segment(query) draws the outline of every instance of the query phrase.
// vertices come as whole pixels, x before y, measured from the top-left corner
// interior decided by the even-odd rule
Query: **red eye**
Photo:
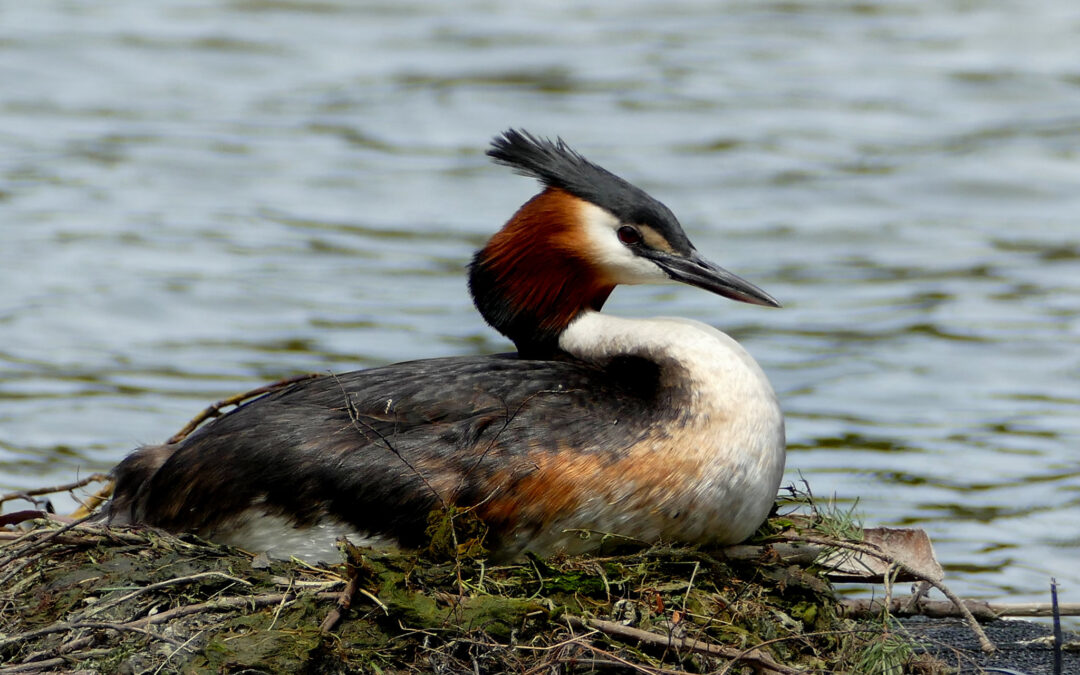
[[[629,226],[622,226],[617,232],[617,236],[621,242],[627,245],[633,245],[641,242],[642,238],[640,232],[634,228]]]

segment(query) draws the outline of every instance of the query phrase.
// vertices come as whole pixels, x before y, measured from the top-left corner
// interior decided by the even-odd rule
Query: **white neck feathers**
[[[658,436],[669,439],[657,446],[660,461],[681,461],[697,467],[697,475],[681,495],[667,497],[669,511],[697,514],[691,519],[683,521],[678,537],[732,544],[750,536],[772,508],[783,473],[786,455],[783,417],[775,394],[761,368],[735,340],[704,323],[678,318],[628,319],[586,311],[564,330],[558,345],[571,355],[603,367],[619,356],[638,356],[655,362],[660,368],[660,387],[670,388],[671,396],[662,398],[671,406],[670,417]]]
[[[670,317],[643,319],[627,319],[593,311],[585,311],[560,335],[559,346],[568,353],[585,361],[602,365],[619,356],[636,356],[648,359],[660,365],[663,384],[687,387],[696,394],[711,398],[713,404],[744,405],[750,403],[770,403],[776,406],[776,397],[765,375],[758,364],[734,339],[709,325],[689,319]],[[665,378],[681,378],[681,382]]]

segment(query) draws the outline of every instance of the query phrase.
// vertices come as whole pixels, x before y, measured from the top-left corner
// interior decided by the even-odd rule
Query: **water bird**
[[[469,290],[483,319],[513,342],[517,353],[418,360],[307,380],[249,402],[205,425],[180,442],[140,447],[114,468],[115,492],[105,516],[112,525],[142,524],[203,537],[275,556],[335,560],[334,539],[344,534],[360,545],[422,546],[430,512],[452,505],[475,513],[489,528],[485,544],[495,558],[594,550],[602,538],[588,532],[614,533],[647,542],[736,543],[751,535],[770,512],[785,465],[784,423],[777,398],[761,368],[735,340],[706,323],[680,318],[627,319],[600,312],[615,285],[683,283],[744,303],[780,306],[768,293],[700,256],[670,209],[637,187],[584,158],[566,144],[511,129],[496,137],[487,153],[496,162],[540,181],[542,188],[475,254],[468,271]]]

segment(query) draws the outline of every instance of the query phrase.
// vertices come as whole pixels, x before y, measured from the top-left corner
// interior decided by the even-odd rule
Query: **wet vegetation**
[[[822,566],[781,557],[768,542],[790,541],[793,531],[849,533],[852,527],[818,514],[804,497],[803,516],[774,516],[757,535],[758,553],[735,560],[724,552],[665,546],[645,547],[600,533],[580,533],[602,539],[601,553],[585,557],[528,558],[513,564],[492,566],[484,558],[482,525],[463,511],[433,516],[428,550],[408,552],[359,549],[343,542],[340,562],[315,567],[298,561],[277,561],[235,549],[150,530],[117,530],[43,520],[25,534],[8,531],[0,553],[0,672],[43,672],[78,668],[102,672],[317,672],[714,673],[941,672],[941,664],[914,651],[911,642],[888,616],[869,621],[847,619]]]

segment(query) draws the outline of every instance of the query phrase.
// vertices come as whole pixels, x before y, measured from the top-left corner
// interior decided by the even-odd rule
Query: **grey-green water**
[[[466,294],[462,270],[472,250],[536,190],[531,182],[487,162],[482,153],[491,135],[511,125],[565,138],[590,157],[644,187],[675,210],[701,251],[785,301],[781,311],[740,306],[691,288],[621,288],[608,310],[628,315],[678,314],[710,322],[738,337],[769,372],[788,412],[789,478],[807,477],[817,494],[855,500],[869,523],[919,525],[929,530],[958,592],[1001,598],[1042,600],[1052,574],[1075,601],[1080,583],[1080,3],[1052,1],[764,2],[365,2],[284,0],[79,2],[7,0],[0,6],[0,490],[39,486],[110,466],[138,443],[162,440],[209,402],[279,377],[306,371],[343,370],[420,357],[505,351],[507,344],[481,323]]]

